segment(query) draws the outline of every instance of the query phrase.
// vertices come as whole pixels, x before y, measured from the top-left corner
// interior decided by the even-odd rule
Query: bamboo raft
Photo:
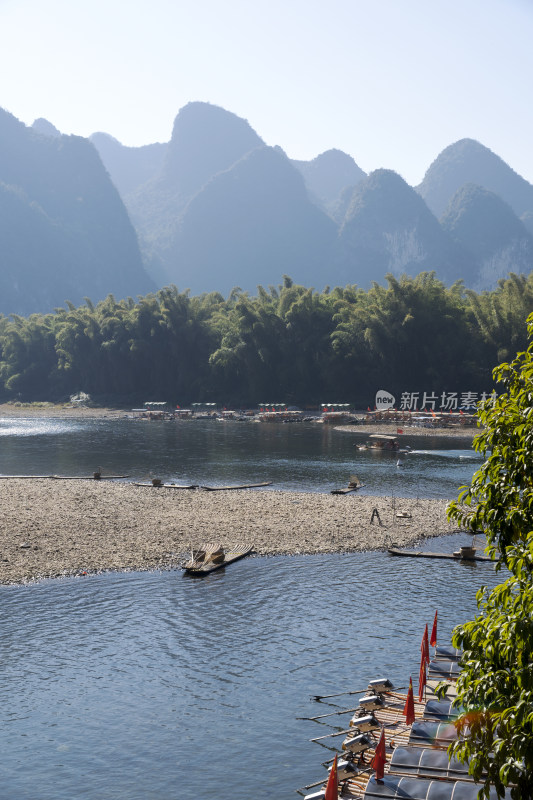
[[[132,485],[140,487],[148,487],[174,489],[190,490],[197,489],[205,491],[221,491],[246,489],[262,487],[272,485],[272,481],[240,485],[216,486],[207,486],[196,484],[184,485],[173,483],[164,483],[158,479],[153,479],[149,482],[136,482]]]
[[[199,486],[199,488],[205,491],[222,491],[243,489],[256,488],[272,485],[272,481],[266,481],[268,482],[263,482],[240,485],[214,486]]]
[[[427,680],[423,702],[413,701],[414,723],[406,724],[404,711],[407,695],[397,690],[387,681],[372,681],[368,687],[369,695],[361,700],[358,709],[346,709],[308,718],[323,723],[325,718],[355,711],[346,730],[338,730],[311,740],[337,753],[338,759],[340,796],[354,800],[377,798],[393,800],[398,797],[413,798],[427,797],[433,781],[439,781],[440,800],[453,800],[456,783],[461,784],[460,795],[464,800],[476,800],[479,785],[473,782],[467,767],[448,757],[447,748],[458,735],[453,722],[461,713],[461,709],[453,707],[453,701],[457,696],[455,685],[456,674],[451,674],[447,680],[448,690],[446,700],[437,699],[435,692],[439,680]],[[461,653],[454,648],[442,647],[435,650],[435,657],[429,666],[449,664],[457,666]],[[385,754],[384,777],[377,781],[371,764],[382,733],[385,737]],[[309,785],[297,791],[308,800],[323,800],[327,778]],[[340,752],[332,740],[341,736],[345,737]],[[321,765],[331,768],[333,757]],[[316,790],[311,794],[305,793],[311,789]]]
[[[174,489],[191,490],[199,488],[197,484],[187,485],[183,485],[172,483],[164,483],[160,481],[153,482],[136,482],[132,485],[139,487],[164,488],[169,489]]]
[[[479,787],[468,774],[468,768],[448,758],[447,749],[456,736],[451,716],[442,721],[426,720],[424,710],[419,708],[425,704],[415,702],[415,722],[411,725],[406,724],[402,715],[394,721],[385,720],[381,711],[376,709],[375,716],[380,728],[365,734],[367,740],[363,751],[352,753],[343,749],[340,759],[347,758],[347,762],[339,763],[344,776],[340,779],[341,797],[353,800],[360,800],[377,797],[393,799],[399,797],[412,798],[427,797],[427,791],[436,778],[442,791],[439,795],[444,800],[453,800],[456,782],[461,784],[461,796],[468,800],[476,800]],[[382,730],[386,734],[384,778],[377,783],[371,765]],[[309,800],[323,800],[327,778],[305,787],[299,793],[321,786],[321,790],[304,796]],[[334,759],[330,759],[322,765],[328,769]],[[341,735],[347,731],[332,735]],[[354,731],[357,724],[354,720]]]
[[[229,564],[241,559],[253,552],[252,546],[243,545],[235,546],[230,550],[226,551],[218,545],[207,544],[200,548],[192,551],[190,560],[182,564],[182,568],[185,574],[193,576],[202,577]]]
[[[396,548],[388,548],[388,553],[394,556],[430,558],[439,559],[450,559],[456,561],[479,561],[488,562],[492,561],[491,557],[473,554],[451,553],[426,552],[426,551],[403,550]]]
[[[336,489],[330,491],[331,495],[344,495],[355,491],[365,485],[361,482],[358,477],[354,475],[355,476],[351,476],[350,482],[346,488]]]

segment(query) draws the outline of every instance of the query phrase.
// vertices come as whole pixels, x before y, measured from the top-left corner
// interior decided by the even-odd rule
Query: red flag
[[[436,609],[432,630],[430,640],[430,645],[434,647],[436,646],[437,642],[437,618],[438,614]]]
[[[424,635],[421,643],[421,651],[423,660],[429,665],[430,660],[429,653],[429,648],[428,627],[426,623]]]
[[[406,718],[406,724],[411,725],[415,721],[414,700],[413,691],[412,678],[410,678],[409,688],[407,697],[403,712]]]
[[[459,412],[462,416],[463,415],[463,411],[460,409],[459,408]]]
[[[371,410],[370,407],[367,407],[367,409],[370,413]]]
[[[422,702],[424,698],[424,692],[426,684],[426,666],[425,661],[423,656],[421,660],[419,678],[419,702]]]
[[[402,433],[403,435],[403,429],[397,428],[397,434],[401,435]]]
[[[338,800],[338,786],[337,763],[337,753],[334,758],[333,764],[329,774],[328,780],[325,792],[324,800]]]
[[[384,768],[386,763],[385,744],[384,729],[382,728],[381,736],[371,763],[371,767],[375,770],[375,776],[378,780],[383,778],[384,774]]]

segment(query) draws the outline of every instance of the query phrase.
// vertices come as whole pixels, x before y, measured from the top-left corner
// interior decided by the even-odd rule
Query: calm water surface
[[[387,676],[399,687],[418,672],[423,627],[439,608],[439,641],[446,642],[453,625],[470,617],[475,609],[474,594],[480,583],[496,583],[491,565],[395,558],[381,553],[296,557],[248,558],[199,581],[176,572],[113,574],[44,582],[28,587],[0,587],[2,755],[0,762],[0,796],[13,800],[192,800],[215,797],[219,800],[290,800],[295,789],[324,777],[321,765],[332,753],[307,740],[333,730],[331,724],[345,727],[348,716],[334,719],[329,725],[295,719],[336,709],[310,700],[310,695],[363,689],[371,678]],[[350,709],[358,702],[351,696],[332,701]],[[439,539],[440,548],[457,546],[457,536],[451,542]]]
[[[469,483],[481,460],[471,449],[457,449],[450,440],[403,438],[414,450],[402,458],[403,466],[397,467],[397,454],[356,450],[354,434],[336,431],[329,426],[313,424],[264,424],[212,421],[150,422],[128,419],[96,420],[0,419],[0,474],[44,474],[91,475],[99,466],[106,474],[126,474],[137,480],[157,477],[173,482],[218,485],[273,481],[273,489],[320,492],[346,486],[353,473],[365,484],[362,494],[455,498],[459,486]],[[356,439],[360,442],[366,439],[363,431]]]

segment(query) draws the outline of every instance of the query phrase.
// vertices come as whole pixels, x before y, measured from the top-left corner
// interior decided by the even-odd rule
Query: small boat
[[[397,436],[386,434],[371,434],[368,438],[367,442],[363,444],[357,444],[356,447],[360,450],[371,450],[385,452],[389,451],[396,452],[400,452],[400,444]]]
[[[425,551],[405,550],[393,547],[388,547],[388,553],[393,556],[444,559],[448,559],[463,562],[475,561],[478,562],[491,562],[492,558],[488,556],[477,555],[474,548],[473,553],[471,548],[461,548],[461,550],[451,553],[445,553]]]
[[[336,495],[342,495],[350,493],[359,489],[363,487],[364,485],[356,475],[351,475],[349,483],[346,488],[331,490],[331,494]]]
[[[191,551],[191,558],[181,566],[185,574],[202,577],[250,554],[253,550],[253,546],[236,546],[229,550],[225,550],[222,546],[216,545],[203,545],[201,548]]]

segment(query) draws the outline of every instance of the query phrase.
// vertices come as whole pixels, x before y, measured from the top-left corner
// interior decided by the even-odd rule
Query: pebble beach
[[[256,489],[217,491],[159,488],[112,481],[0,478],[0,584],[26,583],[54,577],[90,574],[110,570],[146,570],[178,568],[190,547],[214,541],[229,549],[234,545],[250,544],[257,555],[308,554],[361,551],[396,546],[403,547],[421,539],[457,532],[457,526],[446,520],[446,500],[408,499],[366,496],[357,494],[336,495]],[[66,409],[57,415],[90,414],[112,416],[121,412],[98,409]],[[0,406],[0,416],[31,416],[27,409]],[[460,434],[472,440],[475,430]],[[55,416],[49,408],[41,415]],[[370,426],[364,426],[365,434],[371,432]]]
[[[258,490],[205,491],[147,487],[101,481],[38,479],[0,479],[0,583],[17,583],[53,577],[111,570],[140,570],[178,567],[186,550],[206,542],[217,542],[228,548],[237,544],[250,544],[259,555],[346,552],[385,548],[389,545],[404,546],[418,539],[452,532],[457,529],[446,520],[446,501],[372,497],[353,494],[341,496]],[[381,525],[376,516],[371,520],[374,508],[378,510]]]

